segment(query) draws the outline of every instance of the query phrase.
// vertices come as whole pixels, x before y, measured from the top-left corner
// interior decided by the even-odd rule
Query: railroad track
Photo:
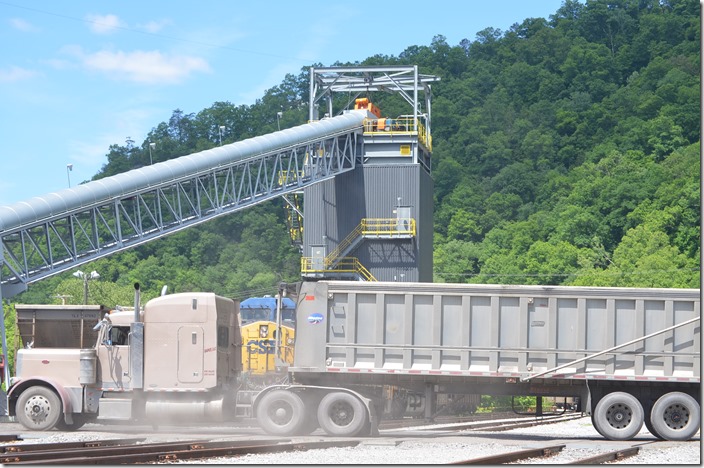
[[[317,449],[350,448],[354,452],[348,452],[353,458],[358,451],[365,454],[369,447],[392,445],[417,440],[438,440],[429,444],[435,447],[447,439],[456,445],[458,440],[475,441],[480,445],[493,438],[489,433],[514,428],[553,423],[575,418],[577,414],[566,417],[521,418],[516,420],[480,421],[453,423],[382,431],[378,440],[364,437],[349,439],[333,438],[329,440],[305,437],[251,439],[251,435],[220,433],[206,435],[201,433],[202,440],[183,440],[179,442],[157,442],[147,435],[138,432],[131,434],[140,437],[113,439],[108,438],[88,441],[40,443],[12,443],[11,440],[21,440],[21,436],[6,435],[2,437],[8,442],[0,444],[0,463],[13,464],[60,464],[64,465],[154,463],[176,463],[188,460],[204,460],[222,457],[238,457],[249,455],[248,460],[270,459],[275,452],[275,460],[302,460],[295,452]],[[657,448],[658,441],[610,445],[587,439],[578,446],[550,436],[543,447],[525,449],[525,445],[509,444],[478,451],[469,445],[464,456],[472,456],[499,451],[501,454],[446,463],[450,458],[438,463],[457,464],[482,464],[486,465],[520,463],[557,464],[600,464],[628,458],[639,453],[641,447],[650,444]],[[325,463],[339,463],[339,455],[321,456],[326,450],[317,450],[315,455],[304,455],[303,459],[325,460]],[[521,440],[522,435],[502,435],[497,440]],[[483,431],[475,436],[465,437],[468,431]],[[425,450],[420,459],[429,455]],[[368,460],[373,460],[373,449]],[[462,452],[455,460],[462,459]]]
[[[359,440],[296,442],[287,440],[231,441],[186,441],[167,443],[156,443],[140,444],[141,439],[115,439],[101,441],[0,446],[4,453],[0,457],[0,462],[4,464],[17,465],[59,464],[63,465],[104,464],[159,463],[263,453],[299,451],[337,447],[353,447],[359,444]],[[532,459],[536,463],[549,463],[550,458],[560,453],[565,449],[566,445],[552,445],[536,448],[510,451],[494,455],[447,463],[454,465],[487,465],[510,464]],[[584,458],[563,462],[559,464],[601,464],[623,459],[638,454],[641,443],[627,448],[601,453]]]
[[[549,458],[561,452],[567,446],[563,445],[549,446],[529,449],[514,451],[483,457],[449,463],[453,465],[486,465],[509,464],[524,461],[530,459],[538,459],[539,462],[547,463]],[[635,445],[624,449],[617,450],[602,453],[588,457],[562,463],[560,464],[584,464],[593,465],[606,463],[624,459],[638,454],[640,447]]]
[[[426,422],[418,423],[410,422],[407,424],[392,424],[380,425],[380,432],[390,432],[396,430],[418,430],[441,431],[447,430],[452,431],[491,431],[497,432],[513,429],[537,426],[547,424],[553,424],[583,417],[582,414],[573,414],[558,416],[526,417],[517,419],[497,420],[465,421],[453,422],[449,421],[441,423],[426,424]]]
[[[141,444],[133,439],[113,439],[115,440],[93,441],[89,445],[77,443],[58,443],[6,446],[0,447],[4,452],[0,457],[0,463],[13,465],[28,464],[59,464],[63,465],[98,464],[115,464],[171,462],[187,460],[259,453],[266,453],[307,450],[324,448],[354,446],[358,444],[358,440],[336,441],[295,442],[283,440],[231,441],[186,441],[166,443],[155,443]]]
[[[519,419],[530,420],[538,418],[545,418],[575,416],[581,414],[573,412],[547,413],[540,416],[533,414],[520,414],[510,411],[504,412],[481,413],[465,416],[450,416],[444,415],[433,418],[433,424],[452,424],[459,423],[488,422],[500,420]],[[385,419],[380,421],[379,425],[379,429],[392,429],[397,428],[428,425],[427,420],[421,418],[415,419],[407,418],[405,419]]]

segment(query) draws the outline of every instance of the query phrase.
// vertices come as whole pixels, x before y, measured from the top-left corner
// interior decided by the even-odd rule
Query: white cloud
[[[165,83],[169,84],[178,83],[194,72],[211,72],[210,68],[207,62],[202,58],[190,56],[166,55],[158,51],[143,51],[123,52],[100,51],[84,57],[84,65],[90,69],[105,73],[116,79],[122,79],[142,83]]]
[[[118,28],[125,28],[126,26],[118,16],[112,14],[104,15],[88,14],[90,15],[86,15],[86,21],[88,21],[91,31],[97,34],[111,34]]]
[[[86,53],[78,46],[62,47],[63,52],[78,58],[84,67],[90,70],[102,73],[115,80],[122,80],[140,83],[153,84],[175,84],[181,82],[192,74],[197,72],[210,73],[211,69],[207,61],[200,57],[184,55],[166,54],[159,51],[133,51],[129,52],[104,50],[93,53]]]
[[[15,29],[24,32],[36,32],[40,30],[37,27],[30,23],[22,19],[18,18],[14,18],[10,19],[11,26]]]
[[[9,69],[0,69],[0,83],[7,83],[20,81],[28,79],[34,77],[37,73],[31,70],[30,70],[15,66],[10,66]]]
[[[154,34],[159,32],[164,29],[167,25],[171,24],[171,20],[165,19],[160,20],[152,20],[148,22],[143,24],[139,24],[138,27],[148,33]]]

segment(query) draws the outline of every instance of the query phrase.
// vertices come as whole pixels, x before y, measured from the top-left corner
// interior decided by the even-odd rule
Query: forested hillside
[[[374,56],[360,63],[320,64],[324,66],[418,64],[421,72],[442,77],[433,87],[433,176],[435,183],[435,282],[454,282],[665,287],[700,287],[700,5],[694,0],[588,0],[584,2],[568,0],[548,19],[528,19],[504,32],[491,27],[453,46],[439,32],[430,45],[411,45],[397,56]],[[156,296],[165,283],[171,291],[203,290],[241,299],[252,294],[274,293],[277,282],[299,280],[300,253],[289,243],[281,200],[230,215],[132,250],[81,267],[100,272],[100,279],[90,282],[91,302],[131,304],[133,282],[142,283],[144,299]],[[149,142],[155,142],[154,162],[176,157],[218,145],[220,124],[234,130],[222,139],[225,144],[277,130],[277,112],[282,112],[281,128],[302,124],[307,118],[309,76],[306,68],[287,77],[250,107],[222,101],[192,114],[176,109],[167,121],[157,124],[144,141],[112,145],[97,179],[149,164]],[[82,282],[67,273],[31,285],[29,291],[13,299],[19,302],[58,303],[57,295],[70,295],[70,303],[82,302]],[[386,115],[397,115],[397,104],[389,97],[375,101]]]

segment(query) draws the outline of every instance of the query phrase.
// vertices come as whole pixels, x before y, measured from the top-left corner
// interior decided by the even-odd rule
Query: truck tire
[[[646,409],[645,412],[645,425],[648,431],[655,437],[660,440],[664,440],[664,439],[657,431],[654,427],[653,428],[651,417],[652,419],[652,413],[649,413]]]
[[[261,428],[270,435],[282,435],[284,436],[297,434],[301,431],[306,420],[306,415],[305,406],[301,398],[295,393],[283,390],[273,390],[262,397],[257,407],[257,420]]]
[[[320,426],[328,435],[335,436],[353,437],[360,433],[364,428],[368,420],[366,407],[359,399],[349,393],[341,392],[332,392],[323,397],[318,408],[317,415]]]
[[[41,386],[32,386],[22,392],[17,401],[15,410],[18,421],[28,430],[42,431],[46,431],[55,427],[59,420],[63,418],[63,414],[62,405],[59,397],[52,389]]]
[[[653,406],[651,413],[651,423],[658,436],[666,440],[677,441],[690,440],[699,429],[700,413],[700,407],[696,400],[688,394],[680,392],[672,392],[664,395],[657,400]]]
[[[612,440],[631,440],[641,429],[644,422],[644,412],[642,406],[638,400],[630,394],[623,392],[614,392],[606,395],[597,403],[593,417],[593,423],[596,430],[606,438]]]
[[[82,413],[74,413],[72,417],[73,423],[68,425],[62,416],[56,424],[56,428],[61,431],[67,431],[65,432],[75,431],[79,429],[89,422],[94,421],[96,418],[92,416],[86,415]]]
[[[591,422],[593,427],[602,437],[606,437],[600,430],[595,421],[595,414],[592,412],[591,416],[590,414]]]

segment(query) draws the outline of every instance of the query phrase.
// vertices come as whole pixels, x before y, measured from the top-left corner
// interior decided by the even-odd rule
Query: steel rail
[[[495,455],[455,462],[449,463],[447,464],[458,465],[472,465],[476,464],[485,465],[490,465],[510,463],[520,460],[531,458],[539,458],[548,457],[560,452],[565,448],[565,445],[556,445],[551,446],[508,452]]]
[[[114,439],[68,442],[44,443],[22,444],[7,444],[0,447],[0,453],[19,453],[23,452],[27,453],[31,452],[53,450],[69,449],[73,450],[77,448],[91,448],[133,444],[144,441],[144,437],[136,438]],[[10,436],[17,438],[15,440],[19,440],[19,436]]]
[[[360,442],[356,440],[336,441],[292,442],[287,440],[282,443],[270,440],[257,441],[181,442],[161,444],[149,444],[108,448],[100,448],[92,450],[84,450],[78,453],[74,450],[63,452],[37,452],[33,454],[14,454],[15,459],[1,460],[4,464],[59,464],[64,465],[150,463],[203,458],[210,458],[258,453],[270,453],[336,447],[347,447],[356,445]]]
[[[600,464],[615,461],[634,456],[638,454],[640,449],[636,446],[622,449],[606,453],[569,462],[564,464],[589,464],[587,465]]]
[[[476,431],[497,432],[520,428],[531,427],[562,422],[578,419],[582,419],[581,413],[561,416],[543,416],[542,419],[534,419],[530,417],[525,417],[524,420],[510,421],[485,420],[479,421],[467,421],[454,423],[450,422],[423,426],[407,426],[402,429],[415,430],[440,431]],[[384,432],[392,432],[400,428],[390,428],[379,429]]]

